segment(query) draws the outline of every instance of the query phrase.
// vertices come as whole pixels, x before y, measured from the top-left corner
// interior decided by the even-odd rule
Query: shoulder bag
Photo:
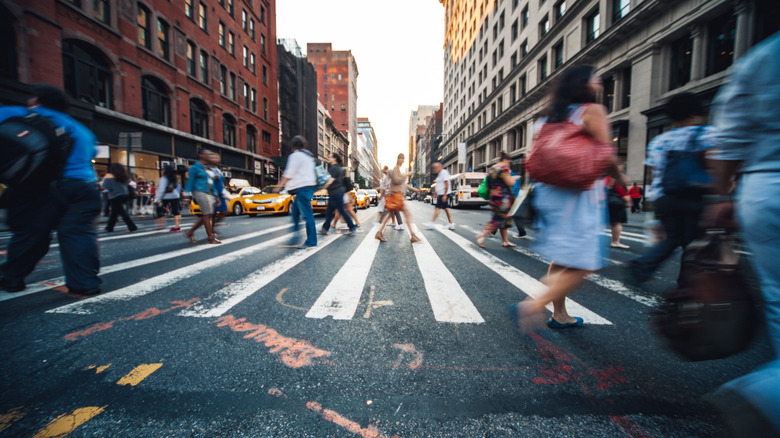
[[[397,192],[388,195],[385,199],[385,209],[389,211],[400,211],[404,209],[404,197],[403,193]]]

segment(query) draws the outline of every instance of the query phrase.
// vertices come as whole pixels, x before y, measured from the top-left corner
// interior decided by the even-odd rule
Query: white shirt
[[[450,182],[450,173],[446,169],[442,169],[439,173],[435,181],[435,185],[436,193],[439,196],[446,195],[452,192],[452,188]]]
[[[309,151],[299,150],[288,156],[286,168],[283,177],[288,178],[285,187],[288,191],[297,189],[302,187],[315,186],[317,182],[314,169],[315,163]]]

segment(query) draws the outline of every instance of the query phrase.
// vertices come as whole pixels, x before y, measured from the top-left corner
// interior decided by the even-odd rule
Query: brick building
[[[349,133],[348,137],[351,142],[355,142],[357,138],[357,81],[358,71],[355,59],[350,51],[333,51],[331,43],[307,43],[307,58],[316,68],[319,98],[329,112],[335,125],[338,130]],[[351,145],[349,151],[351,157],[352,151]]]
[[[130,155],[131,172],[149,179],[156,179],[164,162],[176,163],[182,172],[195,158],[198,147],[209,147],[220,154],[222,168],[228,176],[248,179],[257,186],[277,179],[271,157],[279,154],[277,111],[275,0],[185,0],[172,2],[144,0],[0,0],[0,26],[2,30],[0,100],[4,105],[24,103],[29,84],[45,82],[63,88],[77,101],[70,113],[95,132],[105,154],[96,160],[96,170],[102,175],[110,162],[128,162],[127,150],[119,147],[121,133],[132,132],[141,133],[140,144]]]
[[[291,139],[297,135],[303,136],[308,141],[308,148],[314,156],[318,157],[317,119],[318,113],[317,80],[314,66],[308,62],[297,42],[293,39],[279,39],[277,43],[279,108],[280,140],[281,156],[279,162],[286,162],[286,158],[292,152]]]

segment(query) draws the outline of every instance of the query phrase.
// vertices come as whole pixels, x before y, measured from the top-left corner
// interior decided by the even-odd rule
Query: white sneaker
[[[428,222],[423,224],[427,229],[431,229],[435,228],[435,224],[432,222]]]
[[[448,223],[447,229],[451,230],[455,230],[455,225],[454,223],[450,223],[449,225]]]
[[[399,231],[403,231],[405,229],[403,224],[399,225],[394,226],[395,230]]]

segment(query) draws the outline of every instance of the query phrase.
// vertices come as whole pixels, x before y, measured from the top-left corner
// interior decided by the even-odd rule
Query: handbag
[[[512,208],[509,212],[509,216],[512,217],[516,226],[526,228],[532,228],[537,216],[537,212],[533,205],[535,194],[535,190],[534,186],[530,185],[528,187],[522,190],[520,195],[516,199]]]
[[[545,123],[534,140],[533,145],[525,164],[525,168],[532,179],[539,182],[565,188],[584,190],[589,189],[597,179],[605,174],[617,149],[611,144],[599,142],[591,136],[581,127],[567,120],[559,123]]]
[[[705,127],[699,126],[694,133],[692,138],[686,145],[684,150],[679,150],[668,151],[661,184],[664,194],[670,194],[680,196],[699,196],[708,193],[712,186],[712,179],[709,173],[705,170],[700,153],[694,146],[698,144],[698,138]]]
[[[683,255],[681,285],[666,297],[664,302],[653,316],[653,324],[672,350],[691,362],[729,357],[745,349],[752,339],[756,326],[756,311],[755,302],[742,275],[736,250],[734,237],[723,232],[708,232],[705,236],[689,244]]]
[[[613,189],[608,190],[607,202],[609,207],[624,208],[626,207],[626,203],[624,199]]]
[[[477,190],[477,195],[484,199],[489,200],[489,194],[488,185],[489,175],[482,180],[482,181],[478,189]]]
[[[402,193],[391,193],[390,195],[386,196],[385,201],[385,209],[388,211],[400,211],[404,209],[404,197]]]

